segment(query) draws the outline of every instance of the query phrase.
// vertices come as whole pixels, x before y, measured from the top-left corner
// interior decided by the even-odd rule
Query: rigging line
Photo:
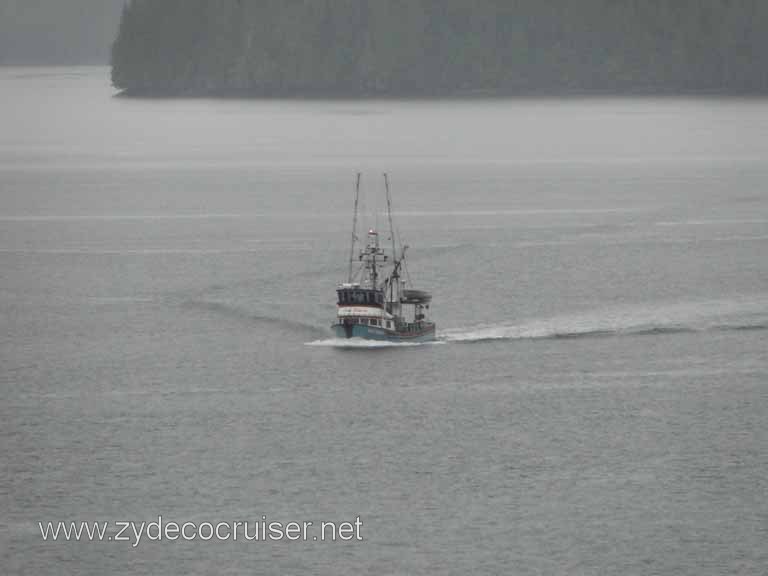
[[[410,247],[406,244],[404,245],[401,238],[399,228],[397,231],[398,242],[402,248],[402,261],[403,267],[405,271],[407,281],[407,285],[413,288],[413,284],[410,277],[409,271],[407,265],[407,260],[405,256],[405,252]]]
[[[395,235],[392,218],[391,202],[391,198],[388,174],[384,173],[385,188],[386,192],[387,212],[390,230],[390,235],[392,243],[392,255],[393,261],[396,257],[396,244]]]
[[[353,225],[351,242],[349,263],[348,282],[351,283],[352,281],[354,254],[355,242],[357,238],[356,233],[358,214],[358,208],[360,185],[361,174],[359,171],[356,176],[355,195]]]
[[[364,264],[360,264],[354,272],[351,278],[350,283],[355,280],[361,275],[364,268]]]
[[[364,189],[361,194],[360,213],[362,218],[363,230],[366,231],[369,229],[370,218],[369,217],[367,203],[367,196]]]
[[[407,281],[408,285],[412,288],[413,288],[413,284],[411,280],[407,265],[407,263],[404,259],[403,264],[403,266],[406,273]]]
[[[378,200],[379,194],[374,194],[372,204],[373,230],[378,231],[379,206],[379,202]]]

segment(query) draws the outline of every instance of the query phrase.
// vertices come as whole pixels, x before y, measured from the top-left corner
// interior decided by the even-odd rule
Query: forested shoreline
[[[158,96],[168,95],[335,96],[422,96],[599,93],[768,93],[768,2],[757,0],[582,0],[578,2],[529,0],[134,0],[124,6],[119,32],[112,51],[112,83],[127,94]]]

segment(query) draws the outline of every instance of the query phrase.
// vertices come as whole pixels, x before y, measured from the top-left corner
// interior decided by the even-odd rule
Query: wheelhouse
[[[348,287],[344,286],[337,289],[338,301],[338,306],[364,306],[383,307],[384,303],[384,295],[383,291],[358,287]]]

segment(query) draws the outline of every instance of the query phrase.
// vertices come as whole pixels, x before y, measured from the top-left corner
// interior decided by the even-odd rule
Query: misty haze
[[[0,494],[0,574],[566,574],[763,575],[768,562],[768,139],[767,4],[754,1],[415,1],[0,0]]]

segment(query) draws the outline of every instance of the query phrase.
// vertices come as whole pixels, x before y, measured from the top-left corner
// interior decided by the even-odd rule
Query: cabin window
[[[371,325],[378,326],[379,324],[379,323],[378,319],[372,319],[371,321]]]

